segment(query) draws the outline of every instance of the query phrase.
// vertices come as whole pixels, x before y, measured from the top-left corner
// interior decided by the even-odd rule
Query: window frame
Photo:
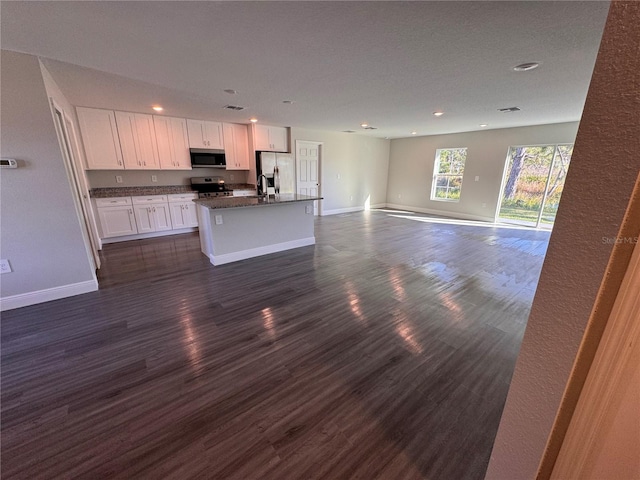
[[[440,148],[436,149],[434,162],[433,165],[432,186],[431,191],[430,200],[435,201],[457,203],[461,200],[463,180],[468,154],[468,147],[450,147],[446,148]],[[449,150],[464,150],[464,162],[462,166],[462,173],[440,173],[440,166],[441,154],[440,152]],[[437,197],[436,193],[438,186],[438,177],[460,177],[460,196],[457,198],[441,197]],[[447,191],[448,193],[451,187],[447,187]]]

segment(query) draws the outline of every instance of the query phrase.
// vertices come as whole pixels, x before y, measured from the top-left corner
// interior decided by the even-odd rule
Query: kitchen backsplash
[[[225,170],[212,168],[199,168],[191,170],[169,171],[143,170],[145,171],[123,170],[90,170],[86,171],[87,176],[90,188],[121,187],[144,186],[189,185],[191,177],[219,176],[224,178],[226,183],[247,183],[248,172],[242,171],[236,171],[230,172]],[[122,177],[122,183],[117,183],[116,176]],[[157,182],[152,182],[152,176],[157,177]]]

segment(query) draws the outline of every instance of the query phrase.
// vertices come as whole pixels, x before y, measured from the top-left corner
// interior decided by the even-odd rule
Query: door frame
[[[53,121],[70,187],[73,201],[80,226],[89,262],[93,267],[92,273],[97,282],[96,269],[100,268],[101,263],[98,250],[102,245],[92,227],[96,223],[92,216],[93,212],[89,203],[89,196],[83,171],[80,167],[80,173],[76,164],[80,161],[78,143],[73,122],[62,107],[53,98],[49,97]],[[58,119],[58,112],[60,116],[60,123]],[[70,132],[68,126],[72,127]]]
[[[316,146],[318,147],[318,173],[317,171],[318,179],[318,196],[321,197],[322,195],[322,187],[323,183],[322,178],[322,164],[323,148],[324,142],[305,140],[295,140],[295,153],[294,157],[295,161],[296,185],[296,192],[297,192],[298,175],[297,177],[298,170],[298,156],[299,144],[304,143]],[[322,200],[317,200],[317,211],[314,207],[314,216],[323,216]]]
[[[506,223],[534,228],[540,230],[551,231],[553,228],[553,224],[548,228],[541,227],[541,219],[548,195],[548,188],[555,161],[558,154],[558,146],[567,145],[575,146],[575,142],[555,142],[557,143],[543,144],[517,145],[511,145],[508,147],[503,170],[502,180],[499,193],[496,211],[494,217],[494,223],[498,223],[500,216],[500,212],[504,195],[504,191],[507,180],[507,173],[511,156],[511,152],[513,148],[543,147],[554,146],[554,151],[549,170],[545,184],[545,189],[539,212],[537,218],[535,226],[526,225],[515,222],[506,222]]]

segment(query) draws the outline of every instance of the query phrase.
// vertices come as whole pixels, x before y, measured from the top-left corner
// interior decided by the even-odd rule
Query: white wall
[[[0,240],[0,257],[10,260],[14,272],[2,276],[0,286],[3,309],[15,304],[16,298],[33,297],[44,290],[69,288],[90,289],[91,284],[97,287],[84,244],[81,230],[52,117],[38,59],[33,56],[2,50],[1,55],[1,102],[2,106],[1,129],[1,156],[19,159],[19,169],[2,169],[0,176]]]
[[[578,126],[577,122],[560,124],[478,131],[454,134],[426,136],[391,140],[389,175],[386,201],[388,205],[432,213],[464,218],[473,218],[493,221],[497,210],[501,185],[509,147],[519,145],[535,145],[574,142]],[[467,147],[467,153],[461,197],[459,202],[430,201],[435,155],[437,148]],[[478,182],[474,181],[476,175],[480,177]]]
[[[321,191],[323,198],[323,215],[343,211],[353,211],[364,208],[365,203],[369,198],[370,206],[386,204],[387,176],[389,161],[389,140],[367,137],[362,135],[304,129],[300,128],[291,128],[291,150],[295,155],[295,141],[300,140],[322,142]]]

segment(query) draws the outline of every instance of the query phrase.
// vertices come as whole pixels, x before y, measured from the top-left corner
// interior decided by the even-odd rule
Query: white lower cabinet
[[[168,195],[171,220],[174,229],[184,228],[197,227],[198,223],[196,207],[192,200],[197,198],[196,194],[174,194]]]
[[[136,222],[138,227],[138,233],[149,233],[153,232],[171,230],[172,228],[168,204],[168,200],[166,195],[154,195],[142,197],[132,197]]]
[[[108,238],[192,228],[198,226],[196,206],[192,200],[197,199],[197,194],[187,193],[179,194],[102,198],[95,200],[100,224],[101,238]]]
[[[129,235],[138,233],[133,209],[130,197],[116,197],[118,198],[97,199],[96,203],[101,230],[101,234],[102,238],[106,238]]]

